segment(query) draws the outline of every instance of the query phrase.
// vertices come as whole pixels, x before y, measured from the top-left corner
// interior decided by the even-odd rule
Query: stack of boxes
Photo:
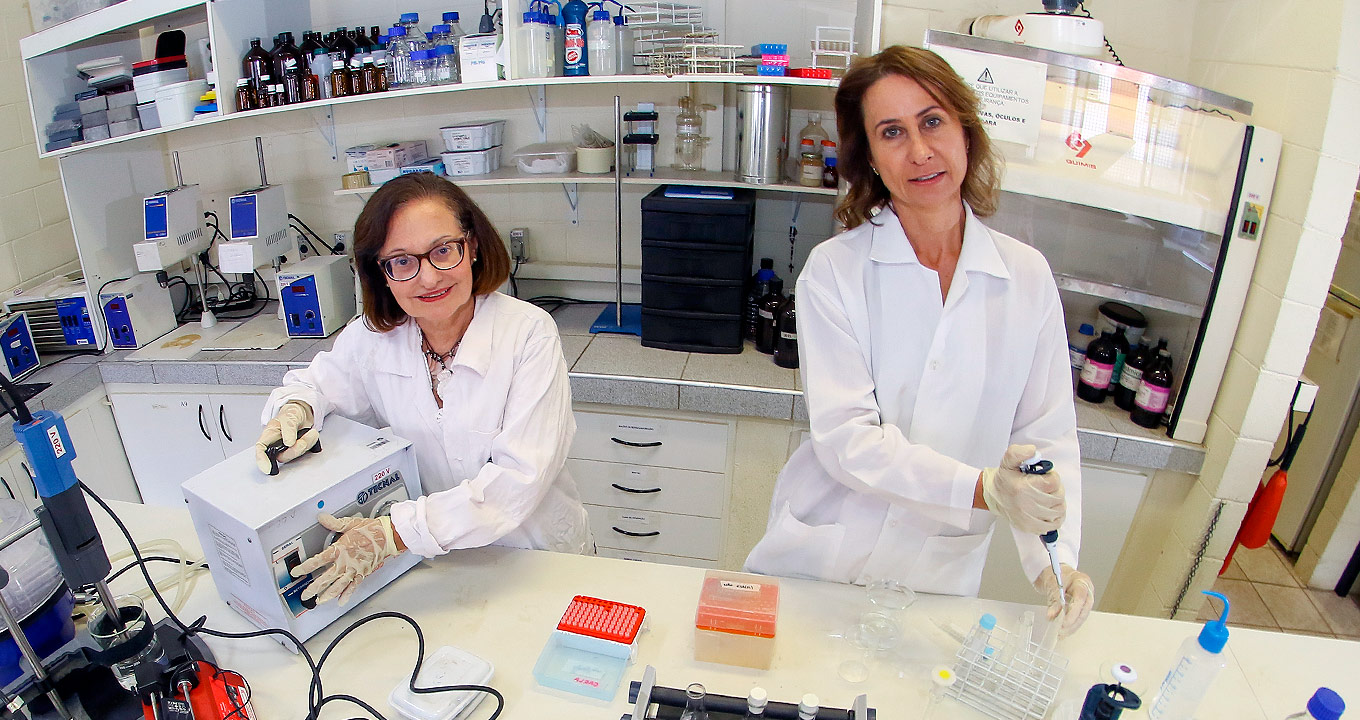
[[[442,161],[430,158],[425,141],[421,140],[395,142],[386,144],[368,144],[351,147],[346,150],[347,172],[367,171],[371,185],[380,185],[402,174],[417,172],[431,172],[442,175],[444,173]]]
[[[739,353],[742,349],[745,282],[750,272],[755,210],[755,191],[747,189],[732,189],[730,198],[712,197],[678,197],[674,195],[700,195],[695,189],[662,185],[642,200],[642,269],[641,342],[642,346],[701,353]]]
[[[757,68],[757,74],[761,76],[785,76],[789,65],[788,48],[786,44],[772,43],[764,43],[752,46],[752,55],[760,56],[761,61]]]
[[[75,94],[73,102],[60,104],[54,108],[53,121],[45,127],[46,140],[45,151],[52,152],[83,142],[94,142],[128,134],[141,130],[136,111],[136,93],[119,87],[119,92],[105,93],[94,88]]]

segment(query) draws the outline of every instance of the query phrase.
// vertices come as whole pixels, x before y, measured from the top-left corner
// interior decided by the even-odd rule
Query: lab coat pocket
[[[990,535],[990,530],[984,533],[956,536],[933,536],[926,539],[908,577],[908,585],[915,591],[975,597],[979,591],[982,573],[986,562]]]
[[[460,469],[464,478],[474,478],[490,460],[492,446],[498,433],[467,430],[458,434],[457,445],[450,445],[447,449],[456,468]]]
[[[765,535],[753,550],[746,562],[746,570],[769,575],[845,581],[835,567],[846,529],[838,524],[810,526],[793,516],[788,503],[783,503]]]

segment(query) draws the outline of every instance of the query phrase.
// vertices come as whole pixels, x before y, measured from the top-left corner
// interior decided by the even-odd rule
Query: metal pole
[[[114,596],[103,579],[95,583],[96,590],[101,602],[110,618],[115,629],[119,631],[125,629],[119,610],[114,601]]]
[[[622,328],[622,291],[623,287],[622,274],[622,156],[623,132],[621,102],[621,96],[615,95],[614,102],[616,131],[615,154],[615,222],[616,244],[616,326]]]
[[[260,185],[262,188],[268,186],[264,156],[262,146],[262,138],[258,135],[255,139],[260,177]]]
[[[29,533],[40,527],[40,522],[35,518],[19,528],[0,539],[0,550],[4,549],[21,539]]]
[[[42,660],[29,642],[18,621],[14,616],[7,601],[0,594],[0,615],[24,657],[33,669],[35,675],[39,682],[47,682],[48,675],[43,667]],[[54,710],[60,718],[67,720],[74,720],[74,716],[66,709],[56,689],[51,688],[46,693],[53,705]],[[5,580],[7,585],[8,579],[6,575]]]
[[[178,151],[174,151],[172,154],[173,169],[176,182],[176,187],[182,187],[184,186],[180,161]]]

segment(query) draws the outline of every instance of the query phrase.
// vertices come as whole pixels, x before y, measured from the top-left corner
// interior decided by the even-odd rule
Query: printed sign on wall
[[[941,46],[931,46],[931,50],[943,57],[975,91],[981,100],[981,117],[992,139],[1017,143],[1032,148],[1038,143],[1047,69],[1047,65],[1043,63]]]

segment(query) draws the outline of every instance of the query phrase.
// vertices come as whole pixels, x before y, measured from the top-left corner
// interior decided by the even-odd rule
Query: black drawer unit
[[[754,229],[755,191],[735,188],[731,199],[665,197],[667,186],[660,186],[642,200],[642,345],[691,352],[736,353],[742,350],[741,320],[744,306],[744,284],[750,272]]]

